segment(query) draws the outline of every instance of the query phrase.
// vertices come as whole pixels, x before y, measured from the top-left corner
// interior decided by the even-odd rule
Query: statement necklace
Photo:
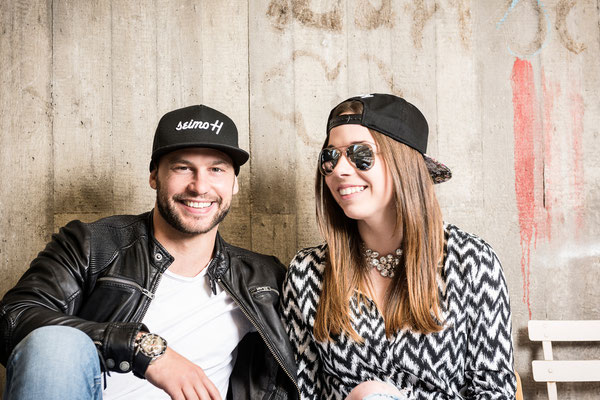
[[[393,277],[395,273],[396,268],[400,265],[401,260],[402,250],[399,248],[395,250],[394,254],[389,254],[386,256],[380,256],[379,252],[370,249],[366,247],[363,242],[362,246],[363,248],[363,254],[365,258],[368,267],[376,268],[380,274],[384,277]]]

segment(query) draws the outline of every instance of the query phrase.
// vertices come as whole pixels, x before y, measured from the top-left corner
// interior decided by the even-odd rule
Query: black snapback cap
[[[185,148],[194,147],[211,148],[221,151],[231,157],[233,162],[236,176],[239,172],[239,167],[248,161],[249,154],[238,146],[238,131],[233,121],[226,115],[214,109],[204,105],[194,105],[166,113],[159,121],[154,137],[150,167],[151,172],[158,164],[159,158],[166,153]]]
[[[389,94],[374,93],[366,95],[352,97],[340,103],[332,109],[329,115],[327,126],[327,136],[331,129],[337,126],[347,124],[358,124],[381,133],[418,151],[423,155],[426,164],[434,183],[441,183],[450,179],[452,175],[451,170],[426,154],[428,137],[428,124],[424,116],[417,107],[400,97]],[[363,114],[345,114],[334,117],[333,112],[339,105],[349,101],[357,101],[363,104]]]

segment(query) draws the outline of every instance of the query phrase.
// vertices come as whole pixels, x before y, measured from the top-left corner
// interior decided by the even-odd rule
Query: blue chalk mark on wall
[[[541,0],[536,0],[537,4],[544,16],[546,23],[546,30],[547,34],[544,40],[536,51],[530,54],[519,54],[511,49],[510,44],[506,46],[510,54],[521,59],[535,56],[545,47],[547,40],[547,35],[549,35],[551,31],[550,26],[550,20],[547,12]],[[518,4],[522,0],[512,0],[511,4],[506,12],[502,18],[498,21],[496,25],[496,29],[500,29],[510,14]]]

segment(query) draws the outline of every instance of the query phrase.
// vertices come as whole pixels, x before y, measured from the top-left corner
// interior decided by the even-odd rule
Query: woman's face
[[[343,210],[347,217],[363,222],[378,224],[393,216],[390,212],[394,213],[393,202],[393,183],[391,175],[383,159],[378,153],[378,148],[369,130],[361,125],[351,124],[344,124],[331,129],[327,146],[339,148],[343,153],[331,174],[325,177],[325,181],[334,198]],[[375,161],[373,167],[366,171],[357,170],[346,156],[346,147],[358,143],[368,143],[375,152]]]

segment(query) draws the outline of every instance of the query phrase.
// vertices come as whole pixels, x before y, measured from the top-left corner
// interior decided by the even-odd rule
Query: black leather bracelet
[[[145,373],[152,359],[152,358],[145,355],[140,351],[134,350],[134,353],[132,369],[134,375],[139,378],[145,379]]]

